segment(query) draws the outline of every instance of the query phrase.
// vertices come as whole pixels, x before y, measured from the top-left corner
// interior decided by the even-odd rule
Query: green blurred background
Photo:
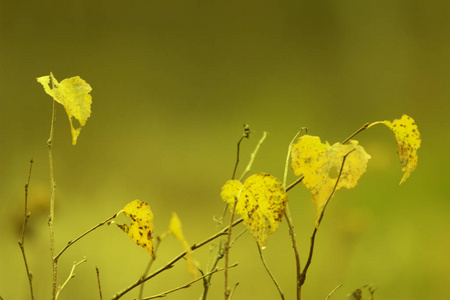
[[[372,282],[378,289],[376,299],[443,299],[448,296],[450,235],[448,174],[450,70],[450,6],[444,1],[190,1],[0,1],[0,296],[6,299],[29,299],[29,291],[23,260],[17,243],[22,225],[24,190],[30,158],[34,159],[29,197],[30,219],[25,243],[37,300],[50,298],[51,272],[47,222],[49,189],[47,148],[52,102],[35,78],[53,72],[58,80],[78,75],[92,85],[92,113],[74,148],[71,144],[69,124],[63,108],[58,106],[54,143],[54,156],[56,183],[56,246],[60,250],[68,241],[121,209],[127,203],[138,198],[151,204],[155,217],[155,234],[166,232],[172,212],[177,212],[182,221],[186,238],[190,243],[199,242],[217,231],[213,216],[220,216],[224,206],[219,196],[221,186],[231,176],[243,123],[249,123],[254,134],[242,144],[241,171],[263,131],[270,132],[253,165],[253,172],[268,172],[281,178],[288,144],[299,128],[307,125],[310,133],[332,143],[342,140],[366,122],[398,118],[405,112],[416,120],[423,138],[418,167],[404,185],[397,185],[402,177],[393,134],[383,126],[374,127],[357,138],[372,156],[367,173],[353,190],[339,191],[329,206],[316,240],[316,249],[304,290],[304,299],[324,299],[339,283],[344,285],[332,298],[341,299],[356,288]],[[86,256],[88,261],[77,268],[75,277],[62,292],[60,299],[98,299],[95,265],[99,268],[105,300],[140,277],[148,261],[148,255],[117,228],[105,226],[80,241],[66,252],[59,261],[59,285],[68,277],[72,263]],[[277,292],[261,265],[254,241],[247,233],[233,246],[230,261],[241,265],[230,272],[230,283],[240,281],[234,299],[278,299]],[[271,238],[263,254],[289,300],[295,297],[295,263],[285,221]],[[289,194],[291,210],[304,265],[314,224],[315,210],[307,190],[300,185]],[[149,296],[183,284],[191,280],[182,260],[172,269],[155,278],[145,288]],[[176,240],[169,237],[160,247],[155,269],[183,250]],[[172,295],[168,299],[197,299],[203,289],[201,283]],[[223,273],[213,278],[210,300],[223,297]],[[211,248],[205,247],[194,253],[202,268],[207,266]],[[133,291],[125,299],[137,296]]]

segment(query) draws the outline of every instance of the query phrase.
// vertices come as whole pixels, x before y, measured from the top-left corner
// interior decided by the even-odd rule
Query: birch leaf
[[[236,198],[237,202],[235,212],[243,218],[245,223],[258,243],[260,247],[265,247],[268,239],[269,234],[276,231],[286,208],[286,204],[288,199],[287,195],[280,181],[272,175],[261,173],[250,176],[243,185],[240,181],[234,180],[228,180],[222,188],[221,196],[223,200],[227,202],[232,211]]]
[[[117,224],[117,226],[127,233],[132,240],[138,245],[143,247],[153,256],[153,239],[152,235],[153,231],[153,214],[150,208],[150,205],[146,203],[139,200],[134,200],[125,206],[122,212],[131,219],[131,225],[122,224],[124,225]]]
[[[414,120],[410,117],[406,115],[402,115],[401,119],[397,119],[392,122],[388,121],[380,121],[371,123],[368,127],[378,124],[384,124],[393,131],[396,139],[397,147],[397,151],[399,155],[401,163],[403,174],[400,184],[406,181],[406,180],[415,169],[417,165],[418,161],[417,151],[421,144],[421,140],[420,133],[416,124]]]
[[[187,252],[186,257],[186,258],[188,269],[194,279],[197,275],[197,271],[198,269],[195,262],[193,258],[193,254],[191,248],[189,244],[186,240],[183,234],[182,225],[181,221],[176,213],[173,213],[173,215],[170,222],[169,228],[172,234],[176,235],[175,236],[179,241]]]
[[[304,178],[302,182],[312,193],[312,199],[316,207],[317,214],[316,221],[316,227],[318,227],[322,213],[333,191],[335,184],[336,188],[335,191],[343,187],[349,189],[355,187],[359,179],[365,172],[370,155],[367,154],[362,146],[358,145],[357,141],[351,140],[349,144],[334,143],[331,147],[327,142],[321,143],[320,138],[315,136],[303,135],[291,149],[292,167],[297,176],[303,174]],[[350,153],[346,159],[338,184],[336,185],[338,175],[341,168],[344,156]]]
[[[51,96],[54,100],[64,106],[70,122],[72,137],[72,144],[76,145],[77,140],[82,128],[85,124],[91,113],[92,96],[88,93],[92,90],[91,86],[78,76],[65,79],[59,84],[51,72],[49,76],[44,76],[37,78],[37,81],[43,85],[45,92]],[[73,117],[79,122],[79,127],[75,129]],[[51,81],[53,88],[49,86]]]

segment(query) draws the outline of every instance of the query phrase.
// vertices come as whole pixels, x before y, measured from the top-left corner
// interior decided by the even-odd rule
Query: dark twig
[[[327,206],[327,205],[334,194],[336,190],[338,184],[344,167],[346,158],[350,154],[356,150],[352,150],[344,156],[343,159],[339,173],[332,191],[329,196],[322,210],[318,220],[311,237],[311,241],[309,253],[307,261],[305,266],[301,274],[300,279],[300,288],[304,283],[306,279],[306,274],[311,263],[314,249],[315,237],[319,226],[324,215],[325,210]]]
[[[162,239],[161,236],[159,236],[157,237],[153,249],[153,254],[150,259],[149,263],[148,263],[146,268],[141,278],[144,279],[148,274],[150,270],[152,265],[154,262],[156,258],[156,253],[162,240],[167,234],[168,233],[164,234]],[[138,299],[142,299],[143,295],[144,287],[145,286],[144,283],[146,282],[142,282],[140,286],[139,296]]]
[[[342,142],[342,144],[345,144],[346,143],[355,136],[366,129],[370,126],[370,123],[367,123],[365,124],[355,132]]]
[[[176,262],[186,256],[188,252],[186,249],[185,251],[181,253],[170,261],[164,266],[154,272],[143,279],[139,278],[136,282],[130,285],[130,286],[119,292],[114,296],[113,296],[112,300],[116,300],[121,298],[124,295],[138,286],[143,282],[147,281],[152,278],[169,269],[173,267]],[[190,251],[193,251],[201,247],[215,239],[221,236],[226,235],[229,229],[243,222],[243,219],[239,219],[234,222],[229,226],[220,231],[203,241],[192,245]]]
[[[33,159],[30,159],[30,164],[28,176],[27,180],[25,184],[25,196],[24,215],[24,219],[22,231],[21,240],[18,242],[21,250],[24,261],[28,279],[30,288],[31,299],[34,300],[34,297],[32,281],[32,274],[29,268],[27,261],[24,247],[25,237],[26,226],[29,218],[30,216],[30,212],[28,212],[28,191],[32,169]]]
[[[214,270],[184,285],[165,292],[152,296],[142,299],[143,300],[148,300],[153,299],[166,297],[169,294],[185,288],[189,288],[193,284],[198,281],[203,280],[205,277],[210,276],[215,273],[221,271],[225,269],[226,268],[215,268]],[[237,263],[236,263],[232,265],[227,268],[232,268],[237,266],[239,264]]]
[[[100,227],[106,223],[117,217],[117,215],[120,213],[116,213],[116,214],[101,222],[95,226],[79,236],[73,240],[69,241],[65,247],[54,257],[54,260],[58,260],[59,257],[71,246],[76,242],[85,236],[99,227]]]
[[[100,300],[104,299],[102,297],[102,293],[100,280],[100,276],[98,267],[96,266],[97,281],[98,283],[99,292]]]
[[[295,232],[293,226],[289,217],[286,211],[285,211],[284,215],[287,222],[289,229],[289,233],[292,241],[292,245],[294,252],[296,261],[296,265],[297,285],[297,300],[301,299],[301,292],[300,294],[301,288],[300,280],[301,276],[301,271],[300,258],[295,237]]]
[[[251,132],[248,124],[244,124],[243,128],[244,130],[243,135],[239,140],[237,144],[237,154],[235,166],[233,172],[232,179],[234,179],[239,162],[240,156],[240,144],[244,138],[249,138]]]
[[[228,230],[228,234],[227,239],[225,243],[224,249],[225,253],[225,265],[224,276],[225,290],[224,294],[225,296],[225,300],[229,299],[230,295],[230,290],[228,286],[228,273],[229,253],[230,245],[232,229],[231,225],[233,224],[233,218],[234,220],[236,206],[238,202],[238,196],[235,196],[235,199],[233,208],[230,219],[230,229]]]
[[[53,137],[54,125],[56,117],[56,102],[57,101],[53,100],[52,115],[50,132],[50,136],[47,142],[49,160],[50,180],[50,210],[49,214],[48,221],[50,240],[50,250],[52,261],[52,299],[55,300],[56,299],[57,285],[57,259],[54,255],[55,251],[54,230],[55,193],[56,185],[54,179],[53,154],[52,149]],[[52,81],[52,88],[53,86],[53,79]]]
[[[281,289],[281,288],[273,275],[269,269],[262,253],[260,246],[256,243],[260,258],[266,270],[276,287],[280,295],[281,299],[285,299],[283,292]]]

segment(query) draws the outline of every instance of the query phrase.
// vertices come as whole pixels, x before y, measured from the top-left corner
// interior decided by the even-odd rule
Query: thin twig
[[[239,180],[240,181],[250,172],[252,164],[261,145],[264,141],[267,136],[267,132],[263,132],[263,136],[262,137],[259,141],[255,149],[251,155],[250,160],[245,170],[241,176]]]
[[[283,187],[286,188],[287,175],[288,171],[289,160],[291,155],[291,151],[292,145],[303,130],[306,130],[307,133],[307,129],[306,127],[302,127],[297,133],[291,141],[288,148],[288,151],[285,164],[285,167],[283,179]]]
[[[301,288],[300,280],[301,276],[301,269],[300,258],[295,237],[295,232],[293,226],[289,217],[285,211],[285,218],[287,222],[289,228],[289,232],[291,239],[295,257],[296,262],[297,288],[297,299],[300,300],[301,298],[301,292],[300,294]]]
[[[224,249],[225,253],[225,265],[224,276],[225,290],[224,295],[226,300],[229,298],[230,294],[230,290],[228,286],[228,271],[229,255],[230,243],[231,239],[232,227],[229,228],[228,233],[227,239],[225,243]],[[239,192],[239,196],[235,196],[235,199],[233,208],[230,219],[230,227],[232,223],[233,225],[233,218],[234,220],[236,206],[238,202],[238,198],[241,194]]]
[[[239,281],[238,283],[237,281],[233,288],[230,294],[229,300],[230,299],[231,300],[238,285],[239,285]]]
[[[56,299],[58,299],[60,293],[71,279],[75,277],[75,273],[74,272],[76,267],[82,263],[86,262],[87,260],[86,258],[82,258],[84,259],[78,262],[74,262],[70,273],[68,277],[65,282],[64,282],[62,286],[58,287],[58,290],[56,294]]]
[[[342,144],[345,144],[346,143],[355,136],[369,127],[370,127],[371,123],[367,123],[365,124],[355,132],[342,142]]]
[[[29,218],[30,216],[30,212],[28,212],[28,191],[30,180],[33,162],[33,159],[30,159],[30,164],[28,176],[27,180],[25,184],[25,196],[24,215],[24,219],[22,231],[21,240],[18,241],[22,254],[24,261],[30,288],[31,299],[34,300],[34,297],[32,281],[32,274],[29,268],[27,261],[24,247],[25,237],[26,226]]]
[[[248,124],[244,124],[243,127],[244,130],[243,135],[239,140],[237,144],[237,154],[235,166],[233,172],[232,179],[234,179],[239,162],[240,158],[240,144],[244,138],[249,138],[251,132]]]
[[[189,288],[193,284],[198,281],[203,280],[205,277],[210,276],[215,273],[221,271],[225,270],[225,268],[217,268],[212,271],[184,285],[165,292],[152,296],[142,299],[143,300],[148,300],[153,299],[166,297],[169,294],[174,292],[185,288]],[[237,263],[236,263],[232,265],[227,268],[232,268],[237,266],[239,264]]]
[[[56,184],[54,180],[53,156],[52,149],[54,125],[56,117],[56,102],[57,101],[53,100],[52,115],[50,132],[50,136],[47,142],[49,160],[50,178],[50,209],[48,221],[50,240],[50,250],[52,261],[52,299],[55,300],[56,298],[57,274],[57,260],[54,256],[55,251],[54,230],[54,224],[55,198],[55,194]],[[53,80],[52,83],[53,86]]]
[[[141,278],[144,279],[148,274],[150,270],[152,265],[156,258],[156,253],[159,247],[161,240],[162,240],[160,236],[159,235],[156,239],[156,241],[153,248],[153,254],[150,259],[149,263],[148,263],[146,268]],[[142,299],[143,295],[144,287],[144,283],[146,282],[142,282],[140,286],[139,296],[138,299]]]
[[[285,299],[283,292],[281,289],[281,288],[273,275],[269,269],[262,253],[260,246],[256,243],[260,258],[266,270],[276,287],[280,295],[281,299]]]
[[[65,247],[54,257],[54,260],[58,260],[59,257],[71,246],[79,240],[91,232],[107,223],[108,222],[117,217],[120,212],[117,213],[105,220],[101,222],[92,228],[88,230],[84,233],[79,236],[73,240],[69,241]]]
[[[169,269],[173,267],[176,262],[187,255],[188,251],[185,250],[165,265],[151,274],[144,278],[145,279],[140,278],[134,283],[130,285],[130,286],[119,292],[114,296],[113,296],[112,300],[116,300],[121,298],[124,295],[138,286],[143,282],[147,281],[152,278]],[[229,229],[243,222],[243,218],[238,220],[234,221],[232,225],[228,226],[210,237],[201,242],[192,245],[190,251],[193,251],[201,247],[215,239],[221,236],[226,235]]]
[[[321,212],[320,216],[314,229],[313,233],[311,237],[311,241],[309,253],[307,261],[305,266],[301,274],[300,281],[300,285],[301,287],[304,283],[306,279],[306,274],[311,263],[314,249],[315,237],[319,226],[324,215],[325,210],[330,200],[334,194],[342,174],[343,169],[345,164],[345,161],[348,155],[352,153],[356,149],[353,149],[344,156],[343,159],[339,173],[338,178],[337,176],[336,182]]]
[[[326,299],[326,300],[330,300],[329,299],[333,293],[341,287],[344,285],[342,284],[340,284],[330,292]]]
[[[102,293],[100,280],[100,276],[98,267],[96,266],[97,281],[98,283],[99,292],[100,300],[104,299],[102,297]]]
[[[299,183],[304,179],[304,175],[303,175],[300,177],[292,183],[285,189],[286,191],[287,192],[297,185]]]

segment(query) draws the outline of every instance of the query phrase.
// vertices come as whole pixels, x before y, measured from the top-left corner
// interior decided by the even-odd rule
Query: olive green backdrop
[[[71,144],[69,124],[64,109],[58,106],[54,142],[56,193],[56,249],[121,209],[127,203],[138,198],[151,204],[155,217],[155,234],[166,232],[172,212],[177,212],[182,221],[186,238],[190,243],[199,242],[217,231],[213,216],[220,216],[224,207],[219,195],[222,184],[231,176],[236,154],[236,143],[242,133],[242,124],[249,123],[254,134],[242,144],[241,172],[263,131],[270,132],[254,163],[253,172],[267,172],[282,178],[288,144],[299,128],[307,125],[310,133],[332,143],[342,140],[366,122],[398,118],[405,112],[416,120],[423,138],[418,167],[402,187],[397,184],[402,177],[393,134],[380,125],[356,137],[372,156],[367,172],[354,190],[339,191],[329,206],[316,240],[316,250],[304,289],[304,299],[324,299],[339,283],[344,285],[332,297],[340,300],[353,290],[371,282],[378,288],[376,299],[442,299],[448,296],[450,236],[449,232],[448,141],[450,97],[450,16],[447,1],[302,1],[0,1],[0,296],[6,299],[28,299],[29,291],[23,260],[17,243],[22,227],[24,183],[27,177],[30,157],[34,159],[29,198],[30,219],[25,243],[37,299],[49,299],[51,288],[51,269],[47,223],[49,188],[47,147],[52,101],[35,78],[53,72],[58,80],[78,75],[92,85],[92,113],[74,148]],[[99,268],[105,300],[134,281],[143,273],[149,256],[117,228],[104,226],[80,241],[66,252],[59,261],[59,285],[67,278],[73,261],[87,257],[61,295],[59,299],[98,299],[95,265]],[[233,246],[230,260],[241,264],[230,272],[230,283],[240,282],[233,299],[278,299],[277,291],[262,267],[254,241],[247,233]],[[289,300],[295,298],[295,263],[285,221],[271,238],[263,254]],[[304,265],[314,224],[315,210],[308,192],[300,185],[288,195]],[[146,296],[184,284],[191,279],[182,260],[174,268],[153,279],[146,287]],[[169,237],[159,248],[155,269],[183,250],[176,240]],[[197,299],[202,290],[201,282],[172,296],[168,299]],[[223,297],[223,274],[214,275],[210,300]],[[210,249],[208,245],[194,254],[203,269],[208,263]]]

